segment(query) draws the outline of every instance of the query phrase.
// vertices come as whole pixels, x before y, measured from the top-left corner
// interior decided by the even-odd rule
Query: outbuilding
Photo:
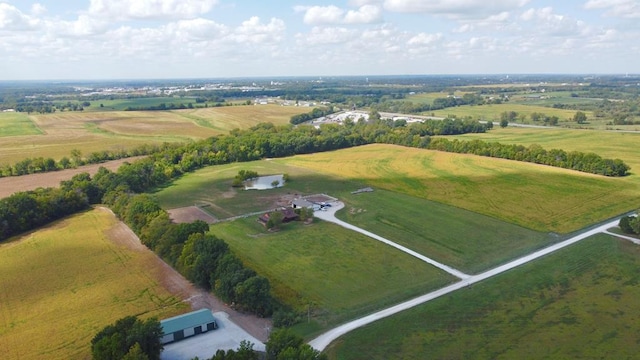
[[[165,344],[181,340],[185,338],[206,332],[217,328],[217,324],[210,309],[202,309],[159,321],[163,330],[163,334],[161,338],[161,343]]]

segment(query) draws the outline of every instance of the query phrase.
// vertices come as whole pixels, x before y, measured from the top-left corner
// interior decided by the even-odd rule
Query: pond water
[[[248,180],[244,182],[244,190],[250,190],[254,189],[257,190],[261,190],[270,189],[283,186],[285,182],[284,179],[284,175],[279,175],[262,176]],[[277,186],[273,186],[275,181],[278,182]]]

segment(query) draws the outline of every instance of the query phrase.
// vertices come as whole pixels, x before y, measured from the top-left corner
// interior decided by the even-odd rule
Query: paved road
[[[456,283],[394,306],[344,324],[328,331],[309,342],[312,347],[320,351],[324,350],[330,343],[339,337],[353,330],[402,311],[406,310],[455,291],[497,275],[559,250],[598,233],[606,232],[607,229],[618,226],[619,218],[612,221],[582,233],[569,239],[553,245],[503,265],[479,274],[467,277]],[[334,218],[335,211],[316,212],[316,217],[330,221],[332,217],[340,223],[348,224]],[[614,234],[616,237],[621,235]]]
[[[449,266],[445,265],[405,247],[368,231],[348,223],[340,220],[335,217],[335,212],[343,208],[345,203],[339,202],[332,202],[332,207],[326,208],[326,211],[316,211],[313,216],[326,221],[331,222],[346,228],[360,233],[391,246],[419,259],[439,268],[461,279],[466,279],[471,276]]]

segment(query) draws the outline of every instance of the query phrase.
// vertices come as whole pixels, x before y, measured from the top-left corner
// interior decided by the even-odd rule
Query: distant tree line
[[[630,168],[621,159],[606,159],[594,153],[568,152],[558,149],[546,150],[536,144],[526,147],[522,145],[502,144],[495,142],[484,142],[479,140],[463,141],[438,138],[431,141],[428,148],[434,150],[458,153],[463,153],[535,163],[612,177],[626,176]]]
[[[184,103],[177,104],[175,103],[171,103],[167,105],[166,103],[161,103],[157,105],[137,106],[129,106],[124,109],[124,111],[163,111],[167,110],[188,109],[193,109],[194,107],[193,103],[190,102],[185,105]]]
[[[0,177],[17,176],[55,171],[91,164],[96,164],[108,161],[138,156],[147,155],[171,148],[180,146],[180,144],[170,144],[166,143],[160,146],[146,144],[130,149],[123,149],[115,151],[106,150],[93,152],[84,157],[81,151],[77,149],[72,150],[70,156],[65,156],[57,161],[52,158],[46,158],[42,157],[34,158],[26,158],[11,165],[6,165],[0,166]]]

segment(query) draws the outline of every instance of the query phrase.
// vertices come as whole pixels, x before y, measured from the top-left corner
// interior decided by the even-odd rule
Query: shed
[[[160,343],[165,344],[181,340],[185,338],[206,332],[217,328],[217,324],[210,309],[203,309],[191,312],[170,318],[162,320],[160,322],[163,332]]]

